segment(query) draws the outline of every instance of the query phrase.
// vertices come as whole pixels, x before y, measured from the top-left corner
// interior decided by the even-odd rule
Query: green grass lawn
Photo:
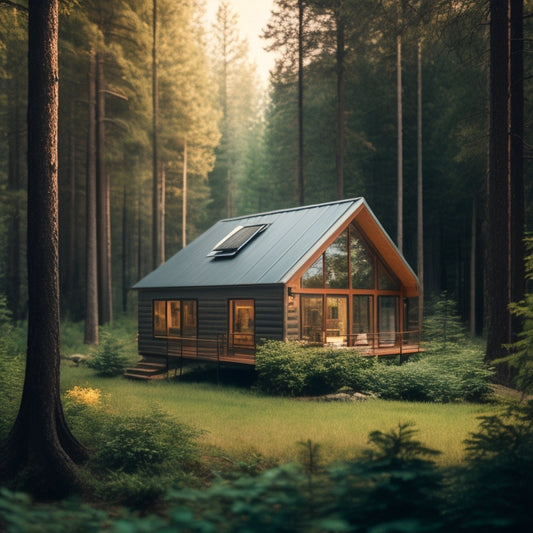
[[[76,385],[100,389],[109,408],[114,412],[144,414],[156,407],[167,412],[178,420],[203,431],[200,441],[205,454],[226,455],[235,460],[250,461],[257,455],[268,461],[283,462],[297,459],[299,451],[298,442],[310,440],[321,445],[323,461],[352,457],[366,447],[368,435],[373,430],[385,431],[397,426],[399,422],[413,421],[419,431],[419,439],[427,446],[444,452],[438,461],[444,465],[456,464],[462,460],[464,451],[463,440],[477,429],[480,415],[495,413],[496,406],[489,404],[430,404],[371,400],[353,403],[331,403],[265,396],[251,390],[206,382],[200,383],[161,380],[147,383],[127,380],[123,378],[98,378],[92,370],[63,363],[62,372],[62,390],[66,391]]]

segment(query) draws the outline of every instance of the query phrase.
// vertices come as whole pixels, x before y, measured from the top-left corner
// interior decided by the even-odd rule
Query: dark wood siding
[[[198,356],[208,359],[217,359],[217,344],[228,332],[228,312],[230,299],[253,299],[255,303],[255,332],[256,344],[265,339],[283,339],[284,331],[283,327],[284,317],[284,286],[280,285],[272,286],[258,286],[247,287],[202,288],[192,289],[144,289],[139,291],[138,317],[139,321],[139,354],[144,355],[166,355],[167,343],[165,339],[157,339],[153,337],[152,324],[152,303],[154,299],[195,299],[198,304]]]

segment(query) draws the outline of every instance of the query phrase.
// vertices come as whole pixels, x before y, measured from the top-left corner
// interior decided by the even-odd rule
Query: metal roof
[[[327,239],[342,229],[354,216],[359,207],[364,206],[371,212],[363,198],[355,198],[341,201],[294,208],[228,219],[220,221],[136,284],[133,289],[270,284],[284,284],[322,247]],[[239,226],[253,226],[266,225],[265,229],[252,239],[233,256],[217,258],[209,255],[217,245]],[[376,223],[382,229],[376,218]]]

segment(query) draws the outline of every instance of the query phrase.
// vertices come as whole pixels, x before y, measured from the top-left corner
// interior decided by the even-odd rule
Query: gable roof
[[[221,220],[135,285],[133,289],[270,284],[285,284],[322,249],[328,240],[343,230],[354,218],[370,239],[387,264],[389,264],[402,283],[413,291],[418,293],[418,279],[371,211],[362,197],[340,201],[288,209]],[[229,257],[217,257],[213,252],[241,227],[258,226],[263,228]]]

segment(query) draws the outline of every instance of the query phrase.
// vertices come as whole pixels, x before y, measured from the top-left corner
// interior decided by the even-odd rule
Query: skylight
[[[233,230],[223,239],[217,243],[208,255],[208,257],[233,257],[256,236],[264,230],[267,226],[267,224],[257,224],[259,225],[239,226]]]

